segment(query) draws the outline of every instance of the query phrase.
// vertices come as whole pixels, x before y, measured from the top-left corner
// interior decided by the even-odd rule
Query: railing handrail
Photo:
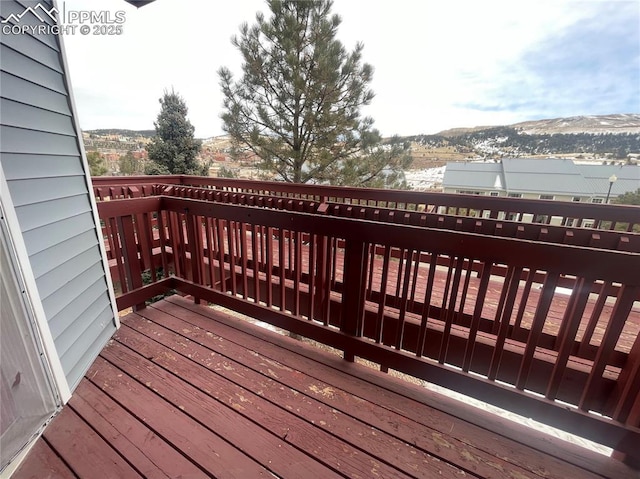
[[[357,205],[330,202],[320,203],[314,200],[278,196],[249,192],[236,192],[198,187],[171,185],[163,185],[155,189],[156,194],[217,202],[286,210],[371,220],[375,221],[479,233],[498,236],[514,237],[542,242],[560,243],[606,249],[633,251],[640,251],[640,235],[625,231],[601,230],[516,221],[514,220],[450,215],[445,213],[433,213],[422,211],[400,210],[379,206]]]
[[[180,175],[165,175],[161,176],[102,177],[93,177],[94,187],[98,187],[152,184],[168,184],[252,192],[275,192],[287,195],[299,195],[306,198],[314,198],[320,202],[337,199],[354,204],[361,202],[373,202],[378,205],[391,203],[397,209],[409,209],[407,205],[417,208],[441,207],[490,212],[492,217],[497,217],[497,212],[536,215],[551,217],[573,218],[581,220],[587,219],[597,222],[613,222],[609,228],[613,229],[614,223],[628,223],[627,231],[632,232],[634,225],[640,225],[640,208],[632,205],[619,205],[531,199],[416,191],[345,187],[326,185],[299,184],[280,182],[203,177]],[[405,204],[405,208],[398,207]]]

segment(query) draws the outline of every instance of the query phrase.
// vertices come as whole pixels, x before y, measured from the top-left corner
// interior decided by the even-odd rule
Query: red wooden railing
[[[228,192],[281,197],[282,198],[307,200],[329,205],[333,203],[386,208],[395,210],[425,212],[538,223],[565,225],[574,227],[631,231],[640,232],[640,215],[635,207],[629,206],[507,198],[457,194],[341,187],[217,178],[176,175],[161,176],[115,177],[93,177],[95,195],[98,199],[117,198],[128,198],[158,194],[161,185],[190,186]]]
[[[267,188],[255,193],[207,192],[179,187],[155,189],[175,196],[146,196],[138,183],[139,198],[98,203],[114,273],[124,293],[118,300],[120,308],[143,304],[149,297],[171,288],[227,307],[343,350],[348,360],[358,356],[379,363],[382,370],[392,368],[600,442],[639,460],[640,420],[640,255],[635,233],[585,230],[539,225],[518,229],[517,224],[496,219],[471,219],[407,210],[420,224],[398,224],[380,216],[381,206],[362,205],[345,218],[317,198],[283,199]],[[549,241],[516,236],[545,230]],[[629,220],[627,207],[605,220]],[[152,283],[144,287],[141,275],[146,271]],[[205,200],[178,197],[189,193]],[[566,239],[579,237],[580,246]],[[566,235],[567,231],[580,231],[579,235]],[[160,266],[164,279],[156,275]]]

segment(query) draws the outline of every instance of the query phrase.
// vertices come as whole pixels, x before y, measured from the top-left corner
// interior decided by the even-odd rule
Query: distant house
[[[40,0],[37,4],[4,0],[0,4],[0,18],[7,31],[0,37],[0,110],[0,299],[2,329],[0,349],[0,471],[9,473],[48,422],[69,398],[86,371],[119,325],[89,172],[68,75],[62,38],[54,33],[56,20],[50,15],[36,16],[33,11],[51,11],[56,5],[52,1]],[[9,32],[12,26],[34,25],[43,27],[49,33]]]
[[[640,188],[640,165],[611,165],[577,164],[569,159],[516,159],[506,158],[496,162],[447,163],[443,181],[444,192],[532,199],[603,203],[607,197],[611,185],[610,199],[629,191],[634,191]],[[611,184],[609,179],[615,174],[616,181]]]

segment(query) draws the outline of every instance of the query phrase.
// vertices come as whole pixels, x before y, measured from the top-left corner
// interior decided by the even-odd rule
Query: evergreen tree
[[[206,175],[207,168],[199,164],[196,159],[201,147],[201,141],[194,139],[194,128],[187,118],[188,109],[185,102],[179,94],[174,91],[169,92],[165,90],[163,96],[160,100],[161,110],[155,123],[156,135],[147,146],[148,156],[150,161],[145,170],[145,174],[171,174]]]
[[[612,203],[618,204],[633,205],[640,205],[640,188],[635,191],[631,191],[627,192],[613,199]]]
[[[243,60],[243,75],[237,82],[228,68],[220,68],[219,74],[224,100],[223,122],[225,131],[231,135],[238,150],[249,149],[261,159],[260,167],[287,182],[305,183],[310,182],[360,186],[406,187],[403,171],[410,165],[409,143],[396,140],[384,144],[378,131],[373,128],[373,119],[360,116],[360,109],[371,102],[374,95],[368,86],[372,78],[373,68],[362,61],[363,44],[358,44],[350,54],[336,37],[341,20],[339,16],[331,13],[332,0],[299,1],[285,0],[267,0],[272,15],[268,20],[260,12],[256,16],[256,24],[250,27],[245,22],[240,29],[240,35],[231,41],[240,50]]]
[[[107,168],[104,162],[104,159],[100,153],[96,151],[91,151],[86,153],[87,160],[90,168],[90,172],[91,176],[101,176],[107,174]]]

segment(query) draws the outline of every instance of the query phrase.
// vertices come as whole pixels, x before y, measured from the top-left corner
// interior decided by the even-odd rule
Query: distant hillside
[[[151,138],[156,135],[156,130],[139,130],[117,129],[96,129],[94,130],[84,130],[85,133],[97,135],[102,136],[111,135],[115,135],[129,137],[142,137]]]
[[[581,116],[543,120],[522,122],[510,126],[523,133],[528,134],[577,134],[582,133],[605,134],[619,134],[623,133],[640,134],[640,114],[619,114],[615,115]]]
[[[454,137],[502,127],[510,127],[522,133],[530,135],[535,134],[577,134],[582,133],[605,134],[610,133],[614,134],[625,133],[640,134],[640,114],[615,114],[611,115],[600,115],[580,116],[530,121],[522,122],[510,125],[497,126],[480,126],[469,128],[455,128],[439,132],[436,136]]]
[[[475,156],[510,156],[514,157],[542,155],[580,154],[607,157],[614,159],[627,159],[630,153],[640,154],[640,114],[620,114],[620,115],[586,116],[524,122],[508,126],[488,127],[458,128],[447,130],[435,135],[419,135],[403,138],[412,143],[415,167],[424,167],[420,159],[430,160],[432,165],[438,166],[445,159],[452,161]]]

